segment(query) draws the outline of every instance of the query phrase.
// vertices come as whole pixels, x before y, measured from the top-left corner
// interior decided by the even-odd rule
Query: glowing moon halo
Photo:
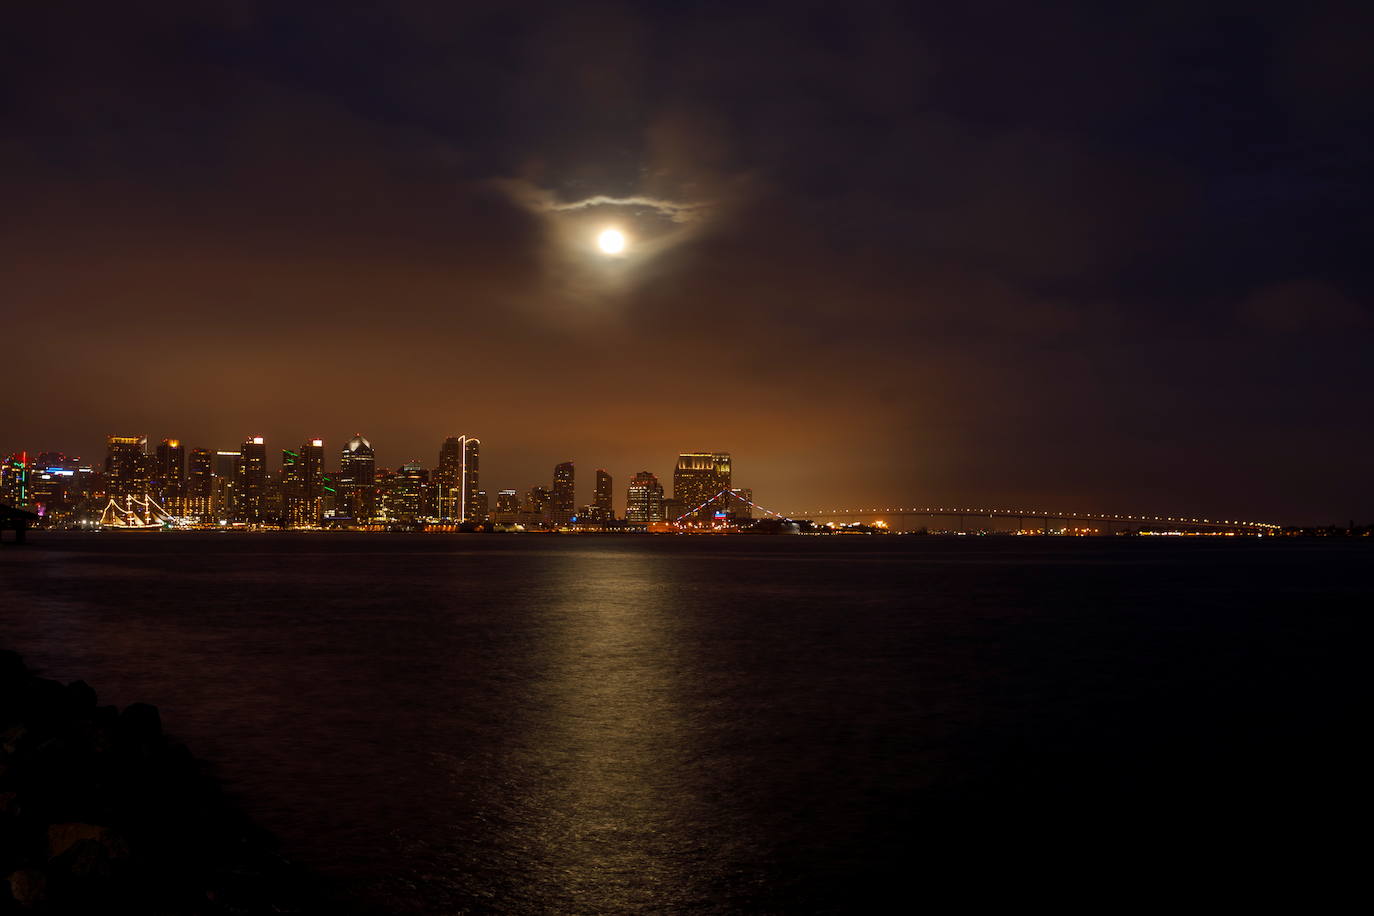
[[[621,253],[624,249],[626,244],[625,236],[616,229],[608,228],[601,232],[597,239],[598,246],[603,253],[612,255]]]

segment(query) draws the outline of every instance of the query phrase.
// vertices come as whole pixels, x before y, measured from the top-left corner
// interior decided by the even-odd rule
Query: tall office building
[[[663,488],[654,474],[648,471],[640,471],[631,481],[627,494],[626,520],[638,524],[647,524],[664,520],[664,511]]]
[[[356,434],[342,449],[338,493],[344,512],[358,522],[368,522],[374,517],[376,508],[375,491],[376,472],[374,451],[369,441],[360,434]]]
[[[435,473],[435,482],[439,491],[439,518],[448,521],[484,521],[488,512],[479,503],[479,472],[480,440],[466,435],[446,437],[441,447],[438,466]]]
[[[30,505],[29,492],[29,474],[30,468],[27,453],[16,453],[0,462],[0,505],[26,508]]]
[[[737,519],[752,520],[753,498],[753,492],[751,488],[732,488],[731,492],[736,498],[730,500],[728,511]]]
[[[426,514],[425,503],[429,487],[429,472],[416,460],[405,464],[395,472],[387,474],[384,481],[379,482],[381,516],[388,522],[414,522]]]
[[[300,528],[318,527],[322,522],[324,487],[323,460],[324,451],[322,439],[316,438],[303,443],[299,451],[283,450],[283,467],[282,476],[284,504],[284,523],[287,527]]]
[[[241,491],[240,476],[241,453],[237,451],[217,450],[214,457],[214,498],[213,513],[220,521],[238,518]]]
[[[320,438],[313,438],[302,444],[300,452],[303,464],[304,502],[302,519],[313,526],[317,526],[322,522],[325,481],[326,477],[324,470],[324,441]]]
[[[142,497],[149,491],[152,469],[146,447],[147,439],[141,436],[107,436],[107,454],[105,463],[106,489],[110,496],[122,499],[131,495]]]
[[[178,500],[183,494],[186,472],[186,454],[184,446],[176,439],[163,439],[156,448],[153,475],[153,486],[154,494],[165,503],[170,500]]]
[[[555,465],[553,481],[551,522],[556,525],[565,525],[570,523],[575,513],[575,486],[573,462],[569,461]]]
[[[709,519],[718,508],[724,511],[727,507],[715,503],[704,508],[698,508],[724,490],[730,490],[732,481],[730,453],[710,452],[680,454],[673,478],[673,499],[681,502],[684,507],[683,511],[689,513],[689,520]]]
[[[464,454],[464,436],[451,436],[444,439],[440,449],[438,461],[434,474],[434,482],[438,492],[438,517],[443,521],[452,521],[461,518],[461,499],[462,465]]]
[[[214,456],[210,450],[202,448],[192,449],[190,454],[181,514],[206,522],[211,519],[213,504],[212,499],[214,484],[213,462]]]
[[[552,519],[552,494],[549,489],[539,486],[534,486],[527,493],[527,511],[540,521],[546,523]]]
[[[520,512],[519,498],[516,490],[512,489],[503,489],[497,492],[496,505],[496,512],[500,514],[512,514]]]
[[[296,527],[294,522],[298,504],[303,497],[303,464],[299,452],[283,448],[282,453],[281,488],[283,499],[283,513],[281,523],[284,527]]]
[[[613,480],[611,475],[603,469],[597,469],[594,496],[592,507],[592,517],[594,521],[605,523],[614,521],[613,498]]]
[[[247,439],[241,446],[241,458],[238,465],[240,492],[240,517],[242,521],[252,524],[268,521],[266,508],[267,492],[267,464],[265,440],[259,435]]]
[[[485,521],[488,514],[488,508],[479,485],[479,464],[480,440],[467,436],[464,445],[463,486],[463,513],[462,517],[464,521]]]

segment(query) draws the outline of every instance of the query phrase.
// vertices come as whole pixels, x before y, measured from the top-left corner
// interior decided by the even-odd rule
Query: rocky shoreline
[[[37,676],[14,652],[0,651],[0,913],[58,913],[237,914],[339,912],[337,904],[325,905],[321,885],[304,870],[278,856],[272,836],[252,824],[209,773],[206,764],[164,734],[157,708],[138,702],[123,708],[98,705],[95,691],[81,680],[66,684]]]

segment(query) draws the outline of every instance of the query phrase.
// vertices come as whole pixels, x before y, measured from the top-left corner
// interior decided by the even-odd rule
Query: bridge
[[[892,531],[911,531],[931,528],[929,523],[941,519],[956,523],[954,527],[941,530],[970,533],[1068,534],[1072,535],[1109,534],[1128,532],[1173,533],[1224,533],[1258,535],[1275,535],[1281,532],[1281,525],[1267,522],[1190,517],[1082,512],[1059,512],[1042,509],[951,507],[894,507],[863,509],[841,508],[807,510],[782,513],[768,509],[730,489],[723,489],[709,499],[673,520],[677,526],[715,502],[726,507],[736,500],[781,521],[805,521],[843,525],[865,525]],[[930,520],[926,524],[912,525],[909,520]],[[1004,523],[998,526],[977,524],[1000,521]],[[1013,519],[1017,521],[1014,528],[1005,525]]]
[[[1277,535],[1282,527],[1277,524],[1258,521],[1136,514],[1052,511],[1046,509],[959,507],[888,507],[867,509],[839,508],[804,510],[781,514],[788,518],[840,524],[864,524],[901,531],[935,527],[932,523],[943,521],[949,527],[940,529],[968,533],[1014,530],[1021,533],[1106,534],[1131,531],[1204,533],[1209,532],[1261,535]],[[1007,524],[1013,520],[1017,523],[1014,527]]]

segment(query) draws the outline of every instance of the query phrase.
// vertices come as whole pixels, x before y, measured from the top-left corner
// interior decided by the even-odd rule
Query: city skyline
[[[328,440],[312,436],[295,449],[273,446],[265,436],[248,436],[234,449],[195,446],[182,437],[165,437],[156,441],[153,436],[140,434],[134,436],[106,435],[104,455],[113,456],[116,446],[128,449],[140,442],[151,476],[169,460],[165,454],[170,443],[185,468],[186,493],[193,493],[196,460],[202,454],[212,480],[202,485],[206,489],[231,476],[230,468],[248,449],[254,452],[252,467],[262,466],[274,487],[291,487],[290,464],[300,452],[309,451],[313,442],[325,457],[335,453],[321,444]],[[852,504],[863,508],[835,509],[836,519],[849,512],[874,513],[884,506],[970,506],[1019,505],[1024,508],[1023,515],[1034,517],[1048,513],[1068,517],[1077,514],[1125,520],[1135,518],[1178,519],[1183,520],[1265,518],[1265,526],[1275,519],[1292,528],[1309,528],[1341,524],[1339,519],[1327,519],[1317,522],[1296,518],[1282,518],[1275,514],[1211,511],[1189,506],[1089,506],[1080,502],[1057,505],[1013,500],[944,498],[923,499],[888,495],[868,503],[860,501]],[[741,518],[749,517],[747,507],[753,505],[753,488],[731,487],[731,454],[726,452],[678,452],[676,461],[662,477],[661,518],[671,520],[681,513],[696,521],[704,521],[692,514],[692,506],[723,490],[743,496]],[[618,522],[629,519],[634,496],[629,492],[640,472],[657,476],[653,470],[636,472],[624,469],[617,475],[609,475],[605,468],[595,467],[593,472],[582,477],[566,504],[572,508],[567,512],[551,508],[557,521],[565,522],[577,514],[582,522],[600,517],[596,507],[602,499],[601,478],[608,476],[624,482],[610,491],[614,517]],[[445,451],[452,443],[462,440],[472,461],[473,473],[466,488],[468,500],[475,501],[479,497],[476,475],[478,461],[475,449],[482,440],[467,435],[446,437],[440,442],[438,460],[427,460],[417,455],[403,459],[378,460],[370,439],[355,432],[343,445],[344,452],[362,442],[373,473],[404,474],[407,468],[423,469],[426,484],[442,482]],[[510,480],[503,480],[495,490],[484,483],[480,486],[483,518],[496,510],[499,494],[513,490],[522,509],[539,490],[552,506],[560,468],[565,464],[576,465],[575,461],[553,463],[552,487],[544,487],[537,469],[533,474],[533,490],[524,484],[509,488]],[[724,457],[724,472],[699,485],[690,480],[682,481],[683,463],[689,459],[703,460],[714,454]],[[30,448],[11,453],[8,458],[15,461],[23,454],[32,462],[44,454],[60,455],[96,470],[104,468],[107,456],[91,462],[82,455],[58,449],[36,449]],[[316,459],[323,470],[336,475],[331,481],[338,486],[347,482],[347,461],[336,457]],[[813,507],[805,511],[828,513],[826,508],[851,505],[835,500],[809,498],[800,505]],[[795,512],[801,507],[783,500],[771,501],[774,506],[789,506]],[[514,465],[527,468],[533,463],[527,454]],[[368,502],[359,509],[365,515],[376,510],[375,504]],[[339,495],[340,504],[353,508],[348,495]],[[441,505],[436,514],[447,521],[450,517]],[[1354,525],[1358,513],[1349,513],[1347,525]],[[970,508],[966,510],[951,509],[951,513],[988,511]],[[461,505],[459,491],[454,491],[454,506]],[[276,516],[263,520],[275,525]],[[685,500],[677,497],[679,491],[688,495]],[[256,482],[258,472],[254,470],[250,476]],[[1132,508],[1138,511],[1133,515],[1126,511]],[[373,501],[375,494],[362,498]]]
[[[148,435],[107,435],[103,457],[95,461],[59,450],[25,450],[7,457],[0,473],[0,502],[51,514],[47,489],[70,482],[71,473],[93,474],[94,492],[118,500],[150,496],[167,504],[171,515],[268,526],[315,527],[340,519],[359,524],[377,520],[421,520],[438,524],[485,523],[503,516],[524,513],[518,521],[542,521],[557,527],[574,522],[604,524],[631,519],[626,510],[635,503],[634,480],[627,474],[620,492],[615,489],[615,476],[601,466],[582,478],[590,498],[582,500],[573,459],[554,464],[547,489],[538,481],[521,497],[522,487],[494,489],[480,478],[481,440],[465,434],[442,439],[435,462],[412,458],[391,467],[379,462],[371,440],[357,431],[342,444],[333,462],[324,437],[311,437],[295,448],[277,448],[263,436],[249,435],[234,449],[189,445],[180,438],[167,437],[153,444]],[[732,456],[726,452],[678,452],[670,497],[659,492],[656,510],[639,519],[644,522],[670,521],[685,512],[696,522],[710,517],[690,510],[724,490],[752,504],[752,489],[730,489]],[[707,471],[707,477],[691,477],[692,467]],[[72,499],[57,500],[69,513]],[[737,516],[750,518],[745,508]],[[396,505],[407,507],[398,516]],[[279,463],[270,458],[279,451]]]

